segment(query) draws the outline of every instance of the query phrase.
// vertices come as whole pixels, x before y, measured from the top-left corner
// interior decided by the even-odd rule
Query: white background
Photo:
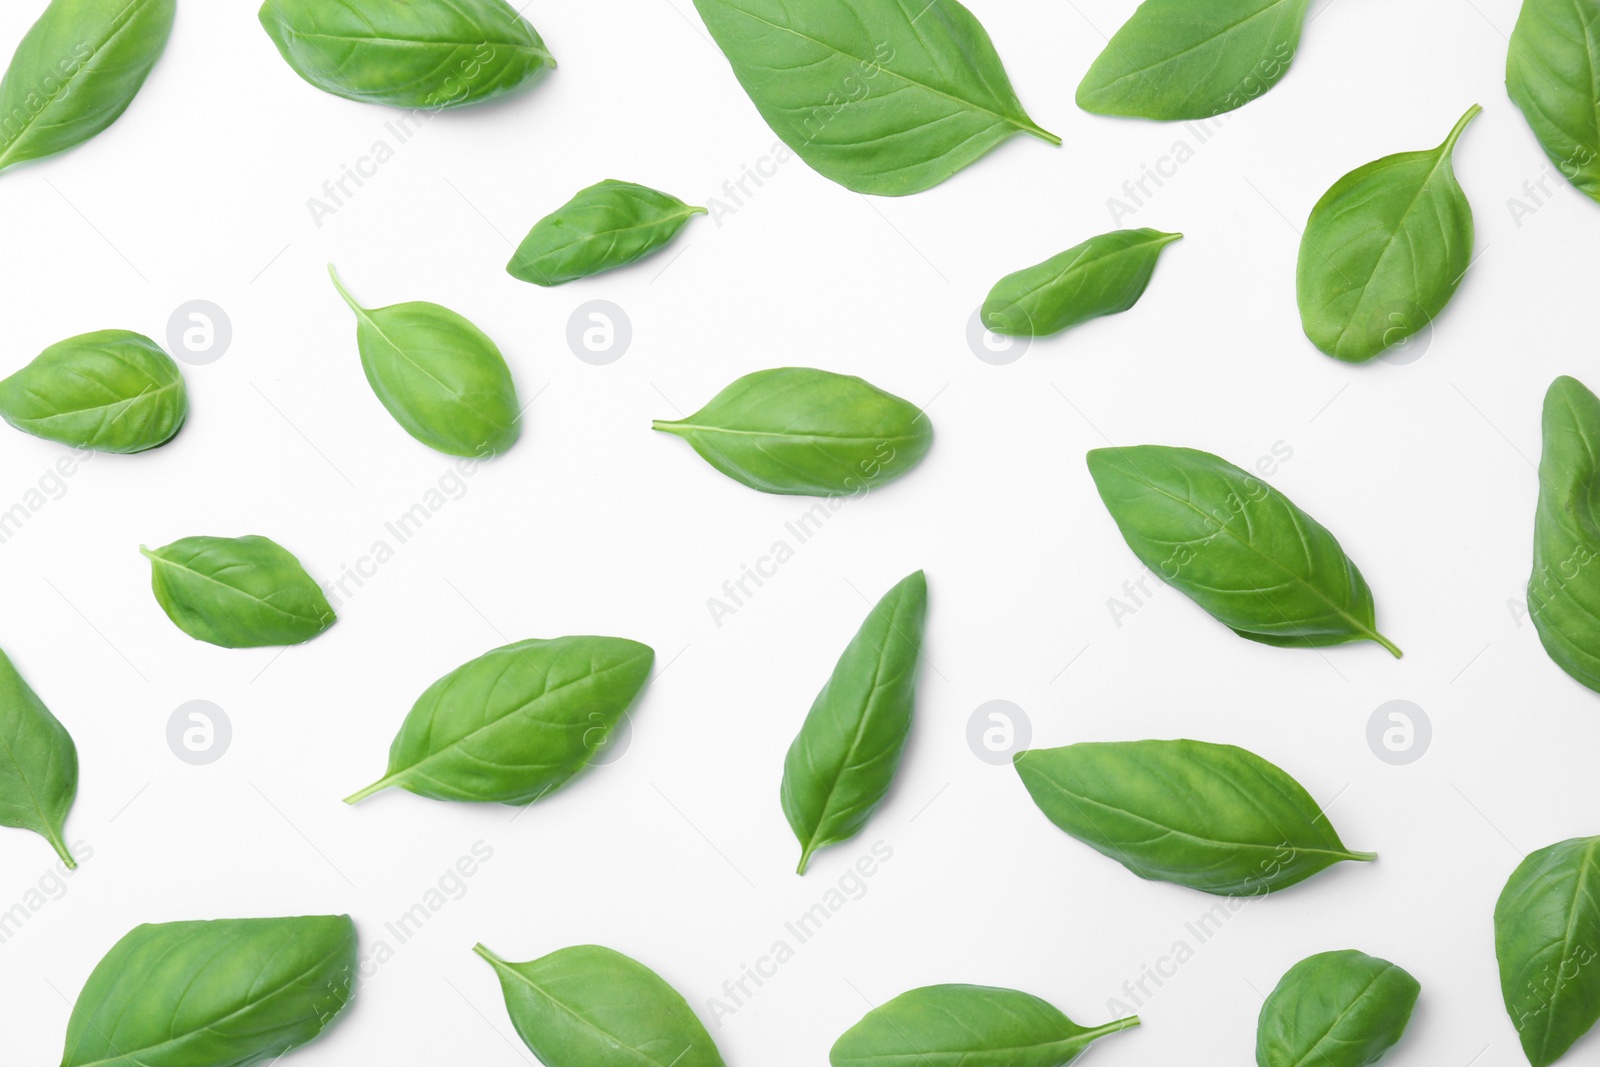
[[[0,550],[0,642],[78,742],[83,782],[67,831],[94,855],[0,950],[0,1062],[53,1063],[83,979],[115,940],[141,921],[349,911],[368,951],[479,840],[494,858],[363,986],[350,1013],[295,1064],[529,1062],[474,941],[521,961],[573,943],[607,943],[658,970],[713,1024],[709,1003],[881,839],[894,856],[754,997],[712,1031],[729,1065],[814,1065],[867,1008],[916,985],[956,981],[1021,987],[1092,1025],[1217,899],[1137,878],[1050,826],[1014,777],[968,750],[967,718],[994,697],[1026,708],[1036,744],[1184,736],[1248,746],[1304,782],[1350,846],[1382,854],[1244,908],[1137,1007],[1146,1025],[1097,1046],[1096,1064],[1251,1063],[1259,1001],[1291,963],[1315,951],[1353,946],[1402,964],[1424,989],[1395,1065],[1499,1067],[1523,1062],[1498,992],[1490,918],[1499,888],[1526,850],[1600,830],[1593,771],[1600,730],[1598,699],[1557,670],[1517,611],[1529,566],[1541,396],[1558,372],[1600,381],[1593,359],[1600,208],[1559,182],[1520,226],[1507,204],[1549,168],[1502,86],[1515,0],[1336,0],[1318,8],[1291,73],[1274,91],[1233,115],[1126,224],[1181,231],[1137,309],[1041,342],[1008,367],[980,362],[965,341],[966,321],[995,279],[1113,226],[1106,200],[1193,133],[1180,126],[1092,117],[1073,106],[1075,84],[1134,0],[974,0],[1027,109],[1064,147],[1019,136],[944,185],[908,199],[863,199],[791,161],[731,215],[696,219],[670,251],[636,267],[547,291],[513,281],[502,266],[526,228],[586,184],[615,176],[706,203],[775,144],[686,0],[529,6],[561,69],[525,96],[436,117],[319,229],[306,201],[371,149],[397,113],[320,94],[286,68],[244,1],[184,2],[167,53],[125,117],[84,148],[0,175],[6,373],[65,336],[116,326],[164,339],[173,308],[204,297],[231,316],[235,340],[220,362],[185,369],[194,413],[174,443],[140,457],[95,457]],[[351,598],[328,634],[291,650],[229,651],[190,641],[159,612],[138,547],[194,534],[269,534],[324,580],[337,577],[452,468],[397,428],[362,379],[352,317],[328,282],[329,259],[368,305],[431,299],[465,313],[501,344],[529,408],[526,433]],[[1098,501],[1081,457],[1106,442],[1194,445],[1248,466],[1281,442],[1294,452],[1269,480],[1333,530],[1374,587],[1380,628],[1407,651],[1398,663],[1371,643],[1311,653],[1241,641],[1166,587],[1115,626],[1106,602],[1141,571]],[[528,811],[435,803],[394,791],[350,809],[339,798],[376,777],[409,704],[440,674],[506,640],[567,633],[619,634],[652,644],[659,660],[624,757]],[[1478,260],[1417,361],[1349,366],[1320,355],[1300,334],[1292,284],[1300,224],[1336,177],[1380,155],[1436,145],[1472,102],[1486,109],[1460,141],[1455,165],[1476,212]],[[937,444],[914,475],[843,510],[720,628],[705,604],[812,502],[747,491],[648,424],[696,408],[738,374],[792,363],[857,374],[929,408]],[[861,838],[818,855],[804,879],[777,797],[784,751],[870,600],[917,567],[927,571],[932,611],[915,730],[894,790]],[[178,704],[199,697],[226,709],[235,737],[219,763],[193,768],[168,751],[165,724]],[[1367,718],[1389,699],[1414,700],[1433,721],[1433,747],[1412,766],[1386,765],[1367,747]],[[581,363],[564,341],[569,314],[596,297],[626,309],[635,340],[615,365]],[[23,498],[65,449],[9,430],[0,434],[0,509]],[[41,839],[0,832],[0,909],[24,900],[53,870]],[[0,51],[10,51],[41,4],[0,7]]]

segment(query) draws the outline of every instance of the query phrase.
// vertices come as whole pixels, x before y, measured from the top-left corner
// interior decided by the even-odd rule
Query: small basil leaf
[[[1511,38],[1505,70],[1508,93],[1525,118],[1550,161],[1577,188],[1592,199],[1600,200],[1600,83],[1595,72],[1600,50],[1600,25],[1587,5],[1559,0],[1524,0]]]
[[[0,382],[0,414],[12,427],[45,439],[109,453],[134,453],[154,448],[173,438],[187,417],[188,403],[184,382],[176,363],[151,339],[130,331],[110,330],[76,336],[48,347],[28,365]]]
[[[1495,949],[1504,1003],[1531,1067],[1546,1067],[1556,1061],[1600,1019],[1600,837],[1569,839],[1533,852],[1518,865],[1499,896],[1494,913]]]
[[[1096,317],[1123,312],[1132,307],[1144,293],[1163,248],[1183,235],[1142,228],[1114,231],[1093,237],[1039,264],[1005,276],[991,290],[982,307],[982,321],[990,331],[1004,335],[1039,337],[1052,334]]]
[[[744,485],[772,494],[827,496],[855,495],[880,487],[910,471],[924,457],[932,443],[932,424],[914,404],[879,389],[859,378],[808,368],[779,368],[751,373],[730,384],[694,415],[678,421],[656,420],[652,428],[684,438],[711,466]]]
[[[544,797],[577,775],[600,753],[650,676],[654,653],[649,646],[621,638],[572,636],[551,639],[529,639],[497,648],[453,670],[431,685],[413,705],[392,745],[385,777],[345,799],[352,804],[393,785],[431,799],[527,805]]]
[[[871,1011],[837,1040],[828,1055],[832,1067],[883,1067],[885,1063],[939,1067],[974,1067],[1003,1064],[1009,1067],[1061,1067],[1076,1060],[1098,1037],[1139,1025],[1136,1015],[1091,1028],[1081,1027],[1045,1000],[1014,989],[947,983],[910,990]]]
[[[1113,36],[1080,83],[1076,95],[1077,106],[1091,113],[1172,121],[1208,118],[1240,107],[1270,90],[1288,71],[1297,50],[1309,0],[1144,0],[1131,18]]]
[[[694,215],[706,213],[706,208],[688,205],[674,197],[641,185],[608,179],[582,190],[558,210],[537,221],[507,264],[507,273],[520,280],[543,286],[553,286],[627,265],[651,254],[669,242]]]
[[[1403,1036],[1421,987],[1415,978],[1397,965],[1355,950],[1322,952],[1300,961],[1287,971],[1264,1003],[1259,1017],[1256,1056],[1257,1067],[1364,1067],[1379,1060]]]
[[[377,309],[362,308],[346,290],[330,264],[330,272],[337,290],[358,318],[358,346],[367,380],[380,401],[405,431],[424,444],[446,454],[482,458],[507,451],[520,435],[520,411],[510,370],[495,343],[467,319],[440,305],[415,301]]]
[[[725,1064],[715,1044],[682,995],[645,965],[606,947],[590,945],[568,947],[523,964],[505,961],[480,944],[473,950],[493,967],[500,981],[508,1013],[520,1037],[546,1067],[721,1067]]]
[[[1290,887],[1342,860],[1375,860],[1375,854],[1348,851],[1305,789],[1278,767],[1239,747],[1186,740],[1090,743],[1018,753],[1013,764],[1034,802],[1056,826],[1145,879],[1171,882],[1217,895],[1240,896],[1265,894]]]
[[[1305,334],[1323,353],[1348,362],[1365,362],[1427,326],[1446,307],[1470,265],[1475,235],[1471,208],[1453,172],[1452,155],[1457,139],[1480,109],[1476,104],[1465,113],[1442,144],[1436,149],[1390,155],[1358,168],[1338,180],[1315,205],[1302,235],[1296,274],[1297,301]]]
[[[875,606],[837,662],[832,674],[817,696],[786,756],[781,792],[783,811],[803,850],[797,872],[803,874],[814,851],[848,839],[861,830],[889,790],[911,727],[915,701],[915,685],[927,610],[927,593],[924,572],[917,571],[894,586]]]
[[[1271,486],[1214,455],[1196,450],[1153,445],[1093,450],[1087,455],[1089,469],[1101,497],[1130,548],[1145,565],[1243,638],[1281,647],[1320,647],[1361,640],[1375,641],[1398,658],[1402,653],[1375,629],[1374,603],[1367,583],[1331,533]]]
[[[436,110],[478,103],[515,91],[556,65],[536,30],[505,0],[339,0],[265,0],[258,19],[290,67],[308,83],[331,94],[352,100],[404,108]]]
[[[4,652],[0,650],[0,825],[30,830],[44,837],[69,869],[78,866],[64,840],[64,824],[75,798],[79,775],[76,747],[69,733],[40,700]]]
[[[0,84],[0,170],[21,162],[52,155],[84,143],[111,125],[126,110],[165,48],[175,16],[175,0],[53,0],[20,43]]]
[[[696,6],[738,80],[775,134],[822,176],[857,192],[899,196],[922,191],[947,179],[1020,130],[1057,146],[1061,139],[1037,126],[1023,110],[986,30],[957,0],[737,0],[695,0]]]
[[[176,922],[138,926],[120,940],[94,969],[79,996],[68,1027],[62,1067],[243,1067],[270,1062],[319,1036],[349,1003],[357,981],[357,934],[349,916],[309,917]]]
[[[156,599],[173,623],[193,638],[226,648],[293,645],[312,639],[333,625],[337,618],[322,591],[293,554],[265,536],[253,535],[235,538],[191,536],[154,550],[141,546],[140,551],[152,562],[152,586]]]
[[[1577,380],[1563,375],[1552,382],[1543,404],[1543,449],[1539,469],[1539,498],[1534,524],[1533,565],[1527,592],[1529,613],[1548,656],[1569,675],[1592,690],[1600,691],[1600,570],[1593,565],[1600,559],[1600,518],[1594,509],[1600,472],[1600,399]]]

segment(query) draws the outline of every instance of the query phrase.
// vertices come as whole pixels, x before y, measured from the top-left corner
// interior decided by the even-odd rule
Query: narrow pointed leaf
[[[195,639],[228,648],[293,645],[313,639],[334,624],[336,617],[324,594],[291,552],[264,536],[252,535],[235,538],[191,536],[154,550],[140,547],[152,565],[152,587],[157,601],[175,625]]]
[[[1600,496],[1600,399],[1575,378],[1560,376],[1551,383],[1543,407],[1543,450],[1539,467],[1539,500],[1534,522],[1533,565],[1527,591],[1528,610],[1544,648],[1553,661],[1578,682],[1600,692],[1600,518],[1594,507]]]
[[[0,650],[0,825],[30,830],[44,837],[70,870],[77,865],[64,839],[64,823],[75,799],[79,773],[76,747],[68,731],[51,713],[19,673],[7,655]]]
[[[1550,161],[1568,181],[1592,199],[1600,200],[1600,16],[1590,3],[1567,0],[1524,0],[1510,40],[1506,66],[1507,91],[1525,118]]]
[[[925,574],[919,570],[901,581],[876,604],[840,658],[830,678],[816,698],[786,757],[781,792],[783,811],[802,848],[798,872],[803,874],[812,854],[820,848],[849,839],[861,830],[890,789],[911,727],[915,701],[915,686],[927,609]]]
[[[79,447],[113,453],[135,453],[156,447],[170,440],[182,426],[189,408],[183,378],[174,360],[148,338],[128,331],[109,330],[77,336],[48,347],[28,365],[0,382],[0,416],[13,427],[39,437]]]
[[[706,213],[706,208],[688,205],[672,196],[638,184],[608,179],[580,191],[561,208],[539,220],[520,244],[506,268],[508,273],[520,280],[543,286],[553,286],[627,265],[651,254],[669,242],[694,215]]]
[[[1114,231],[1093,237],[1039,264],[1005,276],[991,290],[982,307],[982,321],[989,330],[1002,335],[1041,336],[1052,334],[1096,317],[1124,312],[1133,306],[1145,292],[1162,249],[1183,235],[1142,228]]]
[[[1089,743],[1019,753],[1014,766],[1035,803],[1056,826],[1145,879],[1170,882],[1218,895],[1241,896],[1265,894],[1292,886],[1340,861],[1374,859],[1373,854],[1348,851],[1309,794],[1288,774],[1257,755],[1237,747],[1187,740]]]
[[[1382,1058],[1403,1036],[1421,988],[1416,979],[1399,966],[1353,949],[1314,954],[1291,967],[1266,999],[1259,1016],[1256,1057],[1258,1067],[1366,1067]]]

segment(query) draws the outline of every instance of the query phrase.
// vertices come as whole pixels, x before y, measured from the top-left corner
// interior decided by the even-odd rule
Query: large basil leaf
[[[835,1042],[828,1056],[832,1067],[1062,1067],[1078,1058],[1098,1037],[1139,1025],[1136,1015],[1088,1029],[1075,1023],[1047,1001],[1013,989],[949,983],[910,990],[872,1010]]]
[[[808,368],[779,368],[751,373],[731,383],[694,415],[678,421],[656,420],[652,428],[684,438],[711,466],[744,485],[767,493],[824,496],[856,495],[880,487],[908,472],[924,457],[932,443],[932,424],[914,404],[881,390],[859,378]]]
[[[1358,168],[1338,180],[1315,205],[1302,235],[1296,274],[1298,304],[1305,334],[1323,353],[1348,362],[1366,361],[1429,325],[1451,299],[1471,263],[1474,235],[1472,210],[1453,172],[1452,153],[1458,137],[1481,108],[1475,105],[1464,114],[1441,145],[1435,149],[1390,155]]]
[[[1543,406],[1543,449],[1539,469],[1539,498],[1534,524],[1533,566],[1527,590],[1529,613],[1547,653],[1556,664],[1583,685],[1600,692],[1600,520],[1594,508],[1600,485],[1600,399],[1576,379],[1561,375],[1550,384]]]
[[[174,437],[187,417],[188,403],[184,382],[176,363],[151,339],[130,331],[108,330],[77,336],[48,347],[28,365],[0,382],[0,416],[17,429],[52,441],[112,453],[134,453],[157,447]]]
[[[691,206],[668,194],[638,184],[608,179],[580,191],[561,208],[539,220],[517,248],[506,269],[516,279],[544,286],[553,286],[627,265],[648,255],[667,244],[694,215],[707,213],[704,207]]]
[[[1037,126],[1024,111],[985,29],[957,0],[697,0],[696,6],[746,92],[777,136],[820,174],[857,192],[885,195],[914,194],[944,181],[1020,130],[1058,146],[1061,139]]]
[[[1543,1067],[1556,1061],[1600,1019],[1600,836],[1567,840],[1533,852],[1518,865],[1499,896],[1494,913],[1495,948],[1504,1003],[1531,1067]]]
[[[1078,106],[1091,113],[1165,120],[1201,119],[1234,110],[1270,90],[1288,71],[1297,50],[1309,0],[1144,0],[1131,18],[1113,36],[1080,83],[1076,95]]]
[[[175,625],[195,639],[230,648],[291,645],[308,641],[333,625],[337,618],[325,595],[292,553],[264,536],[250,535],[236,538],[191,536],[154,550],[141,546],[140,551],[152,562],[152,585],[157,601]]]
[[[1134,306],[1146,289],[1162,249],[1183,235],[1142,228],[1114,231],[1093,237],[1039,264],[1005,276],[991,290],[981,309],[982,321],[989,330],[1001,335],[1042,336],[1055,333],[1092,318],[1123,312]]]
[[[1375,629],[1374,603],[1366,581],[1331,533],[1271,486],[1220,458],[1198,450],[1153,445],[1095,450],[1087,454],[1088,466],[1101,497],[1131,549],[1142,562],[1243,638],[1281,647],[1320,647],[1362,640],[1375,641],[1398,658],[1401,652]]]
[[[1319,953],[1300,961],[1287,971],[1263,1004],[1258,1023],[1256,1059],[1258,1067],[1364,1067],[1379,1060],[1403,1036],[1421,987],[1415,978],[1397,965],[1352,949]]]
[[[20,43],[0,84],[0,170],[24,161],[52,155],[81,144],[110,126],[126,110],[165,48],[175,16],[175,0],[53,0]]]
[[[357,981],[357,934],[349,916],[306,917],[177,922],[137,926],[111,949],[90,975],[73,1009],[61,1067],[243,1067],[266,1063],[318,1037],[351,1000]]]
[[[1600,37],[1600,16],[1591,3],[1571,0],[1524,0],[1510,43],[1506,66],[1507,92],[1522,113],[1551,162],[1574,186],[1593,199],[1600,200]]]
[[[30,830],[44,837],[70,870],[78,866],[64,839],[64,824],[75,798],[78,782],[78,760],[75,745],[68,731],[51,713],[19,673],[7,655],[0,650],[0,825]]]
[[[782,809],[803,850],[797,872],[803,874],[814,851],[848,839],[860,831],[889,790],[910,730],[915,702],[915,686],[927,609],[927,592],[924,572],[917,571],[894,586],[875,606],[845,650],[811,708],[786,757],[781,788]]]
[[[1090,743],[1018,753],[1013,764],[1035,803],[1056,826],[1145,879],[1171,882],[1210,893],[1231,896],[1259,895],[1290,887],[1342,860],[1374,860],[1375,854],[1348,851],[1306,790],[1278,767],[1239,747],[1186,740]]]
[[[403,429],[424,444],[446,454],[481,458],[507,451],[520,434],[520,411],[510,370],[494,342],[464,317],[437,304],[414,301],[378,309],[365,309],[348,293],[330,264],[334,285],[358,319],[358,345],[365,375],[375,394]]]
[[[714,1042],[683,997],[651,969],[612,949],[594,945],[570,946],[524,964],[505,961],[480,944],[474,950],[493,967],[499,978],[508,1011],[517,1033],[546,1067],[723,1067],[723,1060]]]
[[[527,805],[548,795],[582,771],[605,747],[610,735],[648,680],[654,657],[651,647],[619,637],[570,636],[553,639],[529,639],[497,648],[453,670],[430,686],[412,707],[392,745],[385,777],[347,798],[352,804],[393,785],[432,799]]]
[[[436,110],[482,102],[514,91],[556,64],[535,29],[506,0],[338,0],[266,0],[259,13],[259,20],[289,66],[307,82],[331,94],[353,100],[409,108]]]

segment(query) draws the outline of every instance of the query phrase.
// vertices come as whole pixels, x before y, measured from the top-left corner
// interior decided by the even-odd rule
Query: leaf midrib
[[[642,1050],[625,1043],[620,1037],[603,1029],[584,1016],[507,962],[495,959],[496,970],[503,974],[509,973],[557,1008],[589,1030],[628,1052],[641,1061],[654,1067],[673,1067],[650,1056]]]
[[[279,607],[260,597],[241,588],[229,584],[186,565],[152,553],[150,558],[157,562],[162,563],[218,586],[246,599],[262,605],[272,611],[293,620],[308,620],[319,624],[324,617],[320,614],[316,616],[296,614]],[[253,568],[256,564],[244,564]]]

